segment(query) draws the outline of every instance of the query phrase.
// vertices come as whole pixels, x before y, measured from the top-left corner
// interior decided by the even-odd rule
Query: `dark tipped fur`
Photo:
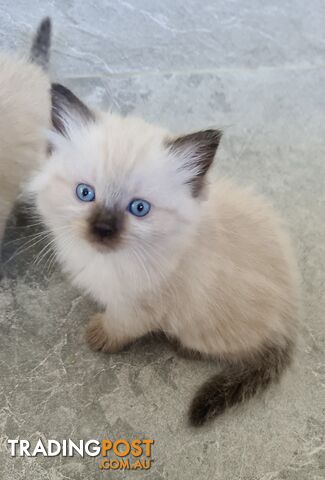
[[[43,70],[47,71],[48,70],[50,54],[52,27],[50,18],[46,16],[41,22],[35,34],[31,48],[30,54],[30,58],[31,62],[36,64],[40,66]]]
[[[95,116],[87,106],[74,94],[67,88],[60,84],[52,84],[51,90],[52,108],[52,113],[51,113],[53,128],[64,136],[69,138],[69,132],[67,126],[72,123],[77,123],[80,127],[80,124],[86,124],[92,121],[95,121]]]
[[[179,155],[185,154],[188,157],[186,162],[182,168],[187,168],[192,169],[196,172],[192,179],[189,182],[192,188],[193,196],[198,196],[202,189],[204,184],[204,177],[212,164],[214,157],[222,136],[222,131],[210,129],[182,136],[175,139],[169,139],[167,142],[167,147],[173,152]]]
[[[110,248],[114,248],[120,244],[121,234],[124,224],[125,212],[117,209],[108,209],[104,207],[96,207],[89,218],[89,226],[88,239],[92,242],[94,242],[100,246]]]
[[[274,346],[265,347],[253,358],[237,363],[230,363],[221,373],[216,375],[202,386],[197,393],[192,402],[189,413],[189,418],[192,425],[197,427],[202,425],[206,422],[220,415],[227,409],[235,405],[243,402],[251,398],[256,394],[263,391],[273,382],[278,382],[283,371],[290,363],[293,346],[289,340],[284,347]]]

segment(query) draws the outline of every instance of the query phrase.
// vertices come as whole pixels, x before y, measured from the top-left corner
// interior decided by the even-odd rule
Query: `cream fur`
[[[91,321],[87,336],[94,347],[109,351],[116,351],[132,340],[150,331],[161,330],[178,339],[183,346],[213,356],[238,358],[257,351],[264,345],[283,345],[294,336],[297,313],[297,273],[289,242],[280,221],[268,203],[249,189],[240,187],[225,179],[216,180],[209,174],[209,185],[199,198],[193,198],[187,181],[196,173],[189,150],[177,157],[165,149],[164,140],[171,135],[162,129],[151,126],[139,119],[123,118],[109,114],[99,114],[97,122],[81,127],[69,126],[70,139],[51,135],[55,152],[30,185],[30,192],[35,196],[38,210],[55,237],[58,259],[75,284],[89,294],[104,307],[105,311]],[[147,217],[137,218],[126,212],[126,226],[120,248],[104,252],[88,242],[85,234],[88,218],[95,204],[80,202],[75,195],[76,186],[80,181],[96,187],[96,204],[109,206],[115,203],[125,210],[131,198],[142,198],[151,202],[152,208]]]
[[[22,58],[1,54],[0,59],[0,190],[0,244],[8,216],[23,183],[28,176],[40,163],[45,156],[46,150],[46,142],[45,129],[49,126],[50,112],[50,97],[49,92],[50,84],[46,74],[42,72],[41,68],[28,62]]]

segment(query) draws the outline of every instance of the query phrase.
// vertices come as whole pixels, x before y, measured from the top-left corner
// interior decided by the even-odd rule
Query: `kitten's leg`
[[[141,324],[141,328],[137,327],[136,322],[129,322],[124,325],[114,319],[108,310],[103,313],[96,313],[90,320],[86,332],[86,339],[90,347],[94,350],[112,353],[116,353],[122,350],[138,338],[144,335],[150,331],[150,329],[144,329],[143,323]]]
[[[131,342],[131,338],[118,332],[115,328],[112,328],[108,312],[95,314],[89,321],[86,332],[86,338],[89,345],[93,350],[114,353],[121,351],[127,345]]]

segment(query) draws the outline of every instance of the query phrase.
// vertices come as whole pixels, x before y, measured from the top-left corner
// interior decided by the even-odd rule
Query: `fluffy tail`
[[[30,58],[31,62],[36,64],[40,66],[44,71],[48,70],[50,55],[51,39],[52,27],[50,18],[48,17],[43,19],[38,27],[33,40],[30,52]]]
[[[229,364],[221,373],[216,375],[202,386],[197,393],[192,402],[189,413],[190,423],[194,426],[201,426],[207,421],[223,413],[226,409],[249,399],[257,393],[266,389],[271,383],[279,380],[284,369],[290,364],[293,345],[289,341],[283,346],[276,346],[266,347],[258,353],[255,357],[241,362]]]

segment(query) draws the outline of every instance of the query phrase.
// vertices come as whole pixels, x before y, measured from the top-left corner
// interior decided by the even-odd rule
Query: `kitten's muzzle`
[[[94,241],[103,244],[110,245],[113,243],[115,244],[118,240],[123,227],[124,212],[114,211],[103,208],[95,211],[91,216],[89,220],[89,233],[91,241]]]
[[[102,239],[110,237],[116,234],[118,229],[117,230],[116,222],[106,223],[101,221],[96,223],[92,226],[93,233],[97,236]]]

